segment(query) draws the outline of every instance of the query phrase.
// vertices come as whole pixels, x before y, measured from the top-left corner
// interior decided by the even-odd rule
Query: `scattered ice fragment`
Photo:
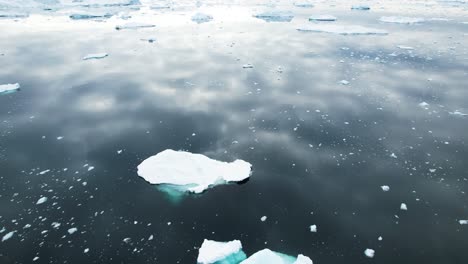
[[[273,11],[268,11],[254,15],[254,17],[261,19],[267,22],[289,22],[293,19],[294,15],[290,12],[289,11],[285,11],[271,10]]]
[[[90,252],[89,251],[89,248],[85,248],[83,252],[86,253]]]
[[[401,45],[397,45],[398,48],[404,50],[414,50],[414,48],[410,46]]]
[[[106,57],[109,55],[106,53],[97,53],[95,54],[89,54],[83,57],[82,60],[99,59],[101,59]]]
[[[381,186],[381,189],[385,192],[389,191],[390,189],[390,187],[386,185]]]
[[[101,14],[83,13],[74,13],[76,14],[72,14],[69,16],[71,19],[78,20],[95,19],[101,19],[108,18],[112,17],[112,14],[107,13]]]
[[[309,17],[309,21],[335,21],[338,19],[334,16],[330,15],[319,15],[315,16],[311,16]]]
[[[41,197],[41,199],[40,197],[36,203],[36,205],[42,204],[46,202],[48,199],[47,197]]]
[[[2,242],[3,242],[9,239],[13,236],[16,231],[12,231],[6,234],[2,237]]]
[[[246,68],[252,68],[255,67],[251,64],[245,64],[241,67]]]
[[[397,157],[395,153],[391,153],[390,157],[395,158],[396,160]]]
[[[144,38],[140,40],[145,41],[146,41],[150,43],[152,43],[156,42],[156,38]]]
[[[119,150],[118,149],[117,154],[121,154],[123,151],[124,150]]]
[[[369,258],[373,258],[375,254],[375,251],[373,249],[369,249],[369,248],[364,251],[365,256],[367,256]]]
[[[348,85],[349,83],[350,82],[346,80],[342,80],[341,79],[340,84],[344,85]]]
[[[147,28],[151,28],[156,26],[155,25],[146,23],[140,23],[130,22],[132,23],[127,23],[122,25],[118,25],[115,27],[117,30],[130,29]]]
[[[48,169],[40,172],[39,171],[39,175],[43,175],[51,171]]]
[[[191,20],[199,24],[202,23],[208,22],[212,20],[213,18],[212,16],[207,14],[201,13],[197,13],[192,16]]]
[[[57,222],[53,222],[51,225],[53,228],[58,229],[61,225],[61,224]]]
[[[188,152],[171,150],[167,149],[143,161],[138,167],[138,175],[147,181],[152,184],[167,184],[182,192],[187,192],[200,193],[212,186],[233,182],[238,182],[246,180],[250,177],[251,169],[251,164],[242,160],[237,160],[231,163],[214,160],[207,157],[201,154],[195,154]]]
[[[331,33],[345,35],[386,35],[389,33],[384,30],[366,27],[358,25],[346,25],[324,24],[305,24],[297,28],[298,31],[308,31],[312,32]]]
[[[410,17],[392,16],[384,16],[380,18],[379,21],[387,23],[407,24],[412,24],[424,22],[425,20],[424,18],[416,17]]]
[[[263,216],[259,219],[263,222],[265,222],[267,220],[267,216]]]
[[[370,6],[366,5],[354,5],[350,8],[353,10],[370,10]]]
[[[401,203],[400,208],[402,210],[406,210],[404,211],[408,210],[407,207],[408,206],[404,203]]]
[[[460,112],[460,111],[457,110],[453,112],[449,112],[449,114],[457,116],[468,116],[468,114]]]
[[[33,261],[35,261],[39,260],[39,256],[38,258],[37,256],[33,258]]]
[[[153,240],[154,236],[152,235],[150,235],[148,239],[149,241]]]
[[[311,8],[314,7],[314,4],[310,2],[296,2],[293,4],[297,7],[307,8]]]
[[[88,166],[88,171],[90,171],[94,169],[95,167],[94,166],[90,166],[89,168]]]
[[[199,254],[197,259],[197,263],[203,264],[220,263],[238,263],[246,258],[245,254],[242,250],[242,246],[240,240],[235,240],[227,242],[219,242],[205,239],[202,244],[199,250]]]
[[[422,102],[418,104],[420,107],[427,109],[427,108],[429,105],[429,104],[425,102]]]
[[[20,13],[0,12],[0,19],[3,18],[25,18],[29,16],[29,14],[25,13]]]
[[[78,231],[79,230],[75,227],[68,229],[67,231],[70,235]]]
[[[462,225],[468,225],[468,220],[459,220],[459,224]]]
[[[310,228],[310,232],[316,233],[317,231],[317,226],[315,225],[311,225]]]
[[[0,95],[3,94],[7,94],[15,92],[19,90],[20,88],[20,87],[19,83],[15,83],[13,84],[6,84],[0,85]]]
[[[380,241],[384,240],[383,239],[382,236],[379,236],[378,239]]]
[[[257,252],[245,260],[240,263],[241,264],[298,264],[312,264],[312,260],[304,255],[300,255],[296,258],[288,255],[272,251],[269,249],[264,249]]]

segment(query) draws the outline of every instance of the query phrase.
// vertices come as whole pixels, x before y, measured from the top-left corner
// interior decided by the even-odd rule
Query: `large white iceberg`
[[[267,264],[265,263],[272,264],[311,264],[313,263],[311,259],[303,255],[299,255],[297,258],[284,254],[272,251],[269,249],[264,249],[257,252],[251,256],[247,259],[241,262],[240,264]]]
[[[19,90],[20,89],[20,85],[17,83],[13,83],[15,84],[6,84],[0,85],[0,95],[2,94],[6,94],[15,92]]]
[[[387,35],[388,33],[387,31],[379,29],[371,28],[366,27],[358,25],[346,25],[324,24],[306,24],[297,28],[298,31],[321,32],[326,33],[331,33],[345,35]]]
[[[411,24],[420,23],[426,21],[424,18],[416,17],[410,17],[392,16],[385,16],[378,19],[382,22],[388,23],[407,24]]]
[[[203,264],[222,263],[238,263],[241,261],[246,259],[246,255],[242,250],[242,245],[239,240],[235,240],[227,242],[219,242],[205,239],[201,246],[199,250],[199,254],[197,259],[197,263]]]
[[[167,149],[143,161],[138,167],[138,175],[150,183],[168,185],[179,191],[185,192],[200,193],[213,186],[230,182],[240,182],[249,178],[251,171],[251,164],[242,160],[236,160],[231,163],[214,160],[200,154],[194,154],[189,152]]]

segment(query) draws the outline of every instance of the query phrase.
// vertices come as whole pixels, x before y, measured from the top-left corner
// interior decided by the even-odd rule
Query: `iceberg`
[[[43,204],[44,203],[49,199],[46,197],[41,197],[36,203],[36,205]]]
[[[242,250],[242,245],[239,240],[235,240],[227,242],[219,242],[205,239],[202,244],[199,250],[199,254],[197,259],[197,263],[203,264],[220,263],[238,263],[246,259],[246,255]]]
[[[26,13],[12,13],[0,12],[0,19],[3,18],[11,18],[15,19],[22,18],[26,18],[30,15]]]
[[[468,225],[468,220],[459,220],[459,224],[462,225]]]
[[[387,35],[388,33],[387,31],[379,29],[371,28],[366,27],[357,25],[344,25],[322,24],[305,24],[307,25],[300,26],[296,29],[299,31],[319,32],[324,33],[331,33],[345,35]]]
[[[371,249],[370,250],[369,248],[364,251],[365,256],[369,258],[373,258],[375,254],[375,250]]]
[[[197,13],[193,15],[191,19],[193,21],[200,24],[201,23],[203,23],[211,21],[214,18],[210,15],[201,13]]]
[[[379,19],[379,21],[387,23],[407,24],[411,24],[420,23],[426,21],[424,18],[416,17],[409,17],[391,16],[384,16]]]
[[[150,28],[155,27],[155,25],[146,23],[140,23],[130,22],[132,23],[127,23],[122,25],[118,25],[114,28],[116,28],[116,30],[131,29],[146,28]]]
[[[100,59],[107,57],[109,55],[106,53],[98,53],[94,54],[89,54],[83,57],[83,60]]]
[[[274,10],[272,11],[268,11],[254,15],[255,18],[261,19],[267,22],[289,22],[293,19],[294,15],[291,12],[287,11],[278,11]]]
[[[449,112],[449,114],[457,116],[468,116],[468,114],[462,112],[458,110],[453,111],[455,112]]]
[[[390,187],[388,185],[384,185],[382,186],[381,187],[382,191],[386,192],[390,190]]]
[[[401,203],[400,208],[402,210],[407,211],[408,209],[406,204],[405,203]]]
[[[310,2],[296,2],[293,4],[297,7],[306,8],[310,8],[314,7],[314,4]]]
[[[95,19],[101,19],[108,18],[112,17],[112,14],[107,13],[101,14],[94,14],[78,13],[74,13],[76,14],[71,14],[69,17],[74,20],[78,20]]]
[[[311,264],[313,263],[311,259],[303,255],[298,255],[297,258],[284,254],[272,251],[269,249],[264,249],[257,252],[245,260],[239,263],[242,264],[266,264],[264,263],[273,264]]]
[[[178,192],[201,193],[210,187],[231,182],[241,182],[246,180],[250,177],[251,171],[251,164],[242,160],[237,160],[229,163],[211,159],[201,154],[196,154],[183,151],[176,151],[168,149],[148,158],[138,165],[138,175],[151,184],[163,185],[171,190]]]
[[[332,21],[336,21],[338,19],[334,16],[330,15],[316,15],[318,16],[313,16],[309,17],[309,21],[328,21],[328,22]]]
[[[12,231],[6,234],[2,237],[2,242],[3,242],[11,238],[12,236],[13,238],[13,236],[16,231]]]
[[[13,93],[17,91],[19,91],[20,87],[21,86],[17,83],[13,83],[15,84],[6,84],[0,85],[0,95],[5,94]]]
[[[366,5],[354,5],[350,8],[353,10],[370,10],[370,6]]]

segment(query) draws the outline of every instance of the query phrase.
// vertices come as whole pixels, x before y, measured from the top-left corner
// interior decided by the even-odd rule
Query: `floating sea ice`
[[[140,40],[145,41],[146,41],[150,43],[156,42],[156,38],[145,38]]]
[[[400,208],[402,210],[406,210],[404,211],[408,210],[407,205],[405,203],[401,203]]]
[[[6,234],[2,237],[2,242],[3,242],[9,239],[13,236],[16,231],[12,231]]]
[[[154,26],[156,25],[144,23],[140,23],[130,22],[132,23],[127,23],[122,25],[118,25],[114,28],[118,29],[116,30],[129,29],[148,28],[156,27]]]
[[[460,112],[460,111],[457,110],[453,112],[449,112],[449,114],[457,116],[468,116],[468,114]]]
[[[400,45],[396,46],[400,49],[405,50],[414,50],[414,48],[410,46]]]
[[[107,13],[101,14],[83,13],[74,13],[76,14],[72,14],[69,16],[71,19],[78,20],[95,19],[101,19],[108,18],[112,17],[112,14]]]
[[[381,186],[381,189],[385,192],[389,191],[390,189],[390,187],[386,185]]]
[[[202,244],[199,250],[199,254],[197,259],[197,263],[203,264],[220,263],[238,263],[246,259],[246,255],[242,250],[242,246],[240,240],[235,240],[227,242],[219,242],[205,239]]]
[[[309,17],[309,21],[335,21],[338,19],[334,16],[330,15],[316,15],[318,16],[313,16]]]
[[[417,105],[423,108],[428,109],[429,104],[425,102],[422,102]]]
[[[183,192],[201,193],[210,187],[231,182],[240,182],[249,178],[251,171],[251,164],[242,160],[236,160],[231,163],[214,160],[200,154],[195,154],[188,152],[167,149],[143,161],[138,167],[138,175],[151,184],[162,184],[172,188],[176,191]]]
[[[397,157],[395,153],[391,153],[390,157],[395,158],[396,160]]]
[[[0,12],[0,19],[3,18],[11,18],[15,19],[20,18],[25,18],[29,16],[29,14],[25,13],[12,13],[4,12]]]
[[[364,252],[365,256],[367,256],[369,258],[373,258],[375,254],[375,251],[372,249],[366,249]]]
[[[157,10],[165,9],[169,9],[172,8],[168,5],[162,4],[158,4],[160,5],[154,5],[150,6],[150,9]]]
[[[341,79],[340,84],[344,85],[348,85],[349,83],[350,82],[346,80],[342,80]]]
[[[210,15],[201,13],[197,13],[193,15],[191,19],[193,21],[200,24],[201,23],[203,23],[211,21],[214,18]]]
[[[241,67],[246,68],[252,68],[255,67],[251,64],[245,64]]]
[[[370,6],[366,5],[354,5],[350,8],[353,10],[370,10]]]
[[[263,222],[265,222],[267,220],[267,216],[263,216],[259,219]]]
[[[79,230],[75,227],[68,229],[67,231],[70,235],[78,231]]]
[[[467,225],[468,224],[468,220],[459,220],[459,224],[462,225]]]
[[[261,19],[268,22],[289,22],[293,19],[294,15],[291,12],[287,11],[280,11],[275,10],[271,11],[268,11],[254,15],[254,17]]]
[[[317,226],[315,225],[311,225],[310,228],[310,232],[316,233],[317,231]]]
[[[423,19],[425,18],[415,17],[410,17],[392,16],[384,16],[379,19],[379,21],[387,23],[407,24],[410,24],[421,23],[427,20]]]
[[[83,252],[86,253],[90,252],[89,251],[89,248],[85,248]]]
[[[269,249],[264,249],[257,252],[239,264],[312,264],[312,260],[304,255],[300,255],[296,258],[288,255],[272,251]]]
[[[0,85],[0,95],[3,94],[7,94],[15,92],[19,90],[20,89],[20,85],[17,83],[13,83],[15,84],[6,84]]]
[[[310,2],[295,2],[294,5],[298,7],[306,8],[310,8],[314,7],[314,4]]]
[[[49,199],[46,197],[41,197],[36,203],[36,205],[43,204],[44,203]]]
[[[305,31],[316,32],[331,33],[345,35],[387,35],[388,33],[387,31],[379,29],[371,28],[366,27],[357,25],[346,25],[324,24],[306,24],[297,28],[298,31]]]
[[[89,54],[83,57],[83,60],[97,59],[101,59],[106,57],[109,55],[106,53],[97,53],[95,54]]]

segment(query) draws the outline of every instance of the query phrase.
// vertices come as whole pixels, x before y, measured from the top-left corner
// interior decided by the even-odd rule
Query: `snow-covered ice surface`
[[[466,82],[468,63],[467,2],[430,0],[387,1],[261,0],[214,1],[164,0],[0,0],[0,85],[11,84],[0,95],[0,206],[0,263],[196,263],[203,238],[218,241],[242,240],[244,258],[240,253],[229,256],[230,263],[237,263],[265,248],[287,255],[268,254],[284,263],[307,261],[299,253],[310,257],[316,263],[466,263],[468,252],[461,248],[468,243],[467,202],[468,111]],[[138,164],[164,149],[184,150],[228,163],[241,159],[252,164],[250,177],[224,186],[225,178],[215,184],[194,185],[150,184],[138,175]],[[214,17],[208,23],[198,23],[191,19],[197,13]],[[108,53],[105,59],[82,61],[85,54]],[[187,166],[178,166],[157,177],[186,170]],[[117,31],[115,26],[152,25]],[[371,10],[351,10],[352,5],[369,5]],[[188,188],[203,189],[210,188],[201,194],[192,195]],[[364,254],[365,248],[376,250],[373,259]],[[302,25],[322,33],[297,31]],[[325,15],[336,17],[337,21],[322,21]],[[206,171],[196,162],[197,175]],[[44,203],[36,204],[42,196],[49,198]],[[304,2],[313,3],[313,7],[302,7]],[[254,15],[265,14],[266,21]],[[371,35],[382,30],[386,35]],[[407,210],[400,210],[402,202]]]
[[[232,162],[224,162],[211,159],[201,154],[196,154],[187,152],[168,149],[159,153],[144,160],[138,167],[138,175],[151,184],[163,184],[172,186],[179,191],[186,192],[200,193],[211,187],[232,182],[240,182],[249,178],[251,171],[251,164],[245,161],[238,159]]]
[[[373,28],[357,25],[347,25],[325,24],[305,24],[296,28],[299,31],[314,32],[331,33],[345,35],[386,35],[389,33],[385,30]]]

